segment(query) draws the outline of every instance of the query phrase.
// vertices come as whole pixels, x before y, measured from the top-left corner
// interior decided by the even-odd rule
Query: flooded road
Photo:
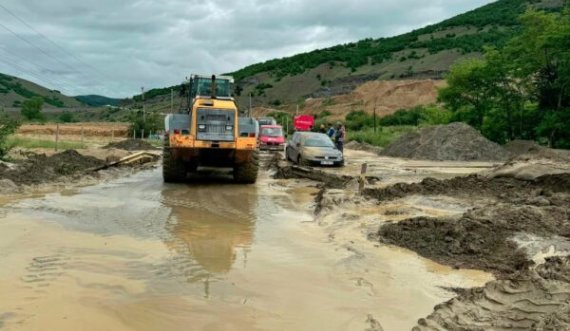
[[[160,168],[92,187],[6,202],[0,209],[0,330],[333,330],[408,330],[421,318],[430,313],[435,305],[455,296],[444,287],[469,287],[481,285],[492,278],[488,274],[469,270],[456,270],[433,263],[405,250],[376,244],[367,240],[359,226],[340,224],[340,215],[326,224],[315,221],[312,211],[314,184],[302,181],[276,181],[263,174],[256,186],[239,186],[220,180],[210,184],[166,185],[162,183]],[[350,230],[340,232],[339,226]]]

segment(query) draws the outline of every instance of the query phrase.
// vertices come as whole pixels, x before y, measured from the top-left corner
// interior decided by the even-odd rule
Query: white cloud
[[[148,88],[177,84],[191,72],[218,73],[233,71],[249,64],[370,37],[375,38],[394,35],[437,22],[492,1],[488,0],[436,0],[428,2],[419,0],[364,0],[360,1],[322,0],[248,0],[238,1],[206,0],[108,0],[88,1],[62,0],[4,0],[3,5],[45,35],[82,60],[78,61],[44,40],[0,8],[0,22],[46,52],[49,56],[19,39],[0,26],[0,72],[26,77],[41,84],[73,94],[97,93],[110,96],[123,97],[138,93],[142,85]]]

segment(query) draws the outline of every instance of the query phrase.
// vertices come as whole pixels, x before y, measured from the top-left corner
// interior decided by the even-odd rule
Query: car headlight
[[[226,126],[226,131],[231,131],[233,128],[233,126],[228,126],[230,125]]]
[[[206,129],[206,125],[202,125],[204,124],[200,125],[199,124],[198,129],[202,131]]]

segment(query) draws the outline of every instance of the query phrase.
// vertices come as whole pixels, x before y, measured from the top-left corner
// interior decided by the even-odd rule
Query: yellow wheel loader
[[[188,173],[197,171],[199,167],[209,167],[232,168],[234,180],[240,183],[252,184],[256,182],[258,171],[258,158],[256,133],[253,125],[246,125],[250,122],[255,123],[253,119],[240,117],[237,105],[231,94],[233,78],[228,76],[210,77],[192,74],[187,91],[188,106],[180,113],[167,115],[165,119],[165,135],[163,149],[163,178],[165,182],[180,182],[186,180]]]

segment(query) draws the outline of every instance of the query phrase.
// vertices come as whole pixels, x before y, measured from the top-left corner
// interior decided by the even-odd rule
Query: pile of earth
[[[371,145],[366,143],[362,143],[355,141],[349,141],[344,147],[348,149],[355,150],[364,151],[380,155],[382,151],[382,148],[377,146]]]
[[[437,306],[432,314],[424,319],[420,319],[417,326],[413,330],[539,330],[570,330],[570,256],[548,258],[544,264],[539,265],[536,269],[523,271],[508,278],[489,282],[483,288],[475,288],[461,291],[459,296]]]
[[[509,151],[514,158],[514,160],[545,159],[555,160],[565,162],[570,162],[570,151],[566,150],[554,149],[542,146],[533,141],[525,140],[514,140],[507,143],[504,148]]]
[[[410,249],[431,260],[458,268],[477,269],[489,271],[498,276],[508,275],[527,268],[533,264],[526,251],[520,249],[514,239],[517,234],[522,233],[529,234],[543,238],[549,238],[553,236],[570,239],[570,223],[568,216],[570,209],[570,195],[548,197],[532,198],[520,205],[501,203],[473,209],[463,214],[459,219],[445,218],[418,217],[383,225],[371,238],[386,244],[393,244]]]
[[[18,163],[17,166],[12,168],[4,166],[0,167],[0,180],[8,180],[17,185],[30,185],[50,182],[58,179],[62,177],[75,176],[85,173],[88,170],[104,165],[105,161],[89,156],[85,156],[74,150],[68,150],[48,157],[44,154],[39,154],[31,155],[25,160]]]
[[[368,188],[363,191],[365,196],[381,201],[385,201],[397,199],[412,195],[443,195],[473,199],[485,199],[490,198],[505,202],[512,202],[523,201],[530,196],[537,196],[560,192],[570,192],[570,173],[562,173],[560,174],[549,174],[538,177],[533,180],[527,180],[504,176],[505,177],[487,177],[474,174],[464,177],[457,177],[442,180],[431,178],[427,178],[418,183],[400,183],[384,188]]]
[[[505,161],[510,158],[510,153],[498,144],[490,141],[483,136],[475,129],[464,123],[450,123],[452,124],[427,127],[404,135],[391,144],[382,151],[382,155],[402,158],[415,159],[445,161]]]
[[[105,149],[110,149],[112,148],[125,150],[130,151],[152,150],[157,149],[153,145],[143,140],[133,139],[127,139],[129,140],[124,140],[117,142],[112,142],[103,147]]]

